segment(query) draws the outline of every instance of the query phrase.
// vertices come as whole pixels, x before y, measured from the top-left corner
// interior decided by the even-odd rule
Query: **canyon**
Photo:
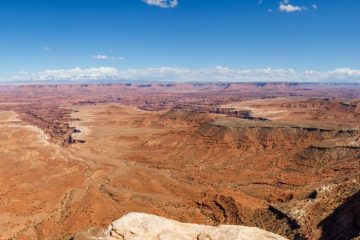
[[[151,214],[181,222],[213,226],[236,225],[259,228],[289,239],[356,239],[360,234],[360,84],[272,83],[154,83],[150,84],[120,83],[114,84],[36,85],[0,86],[0,177],[2,184],[0,191],[0,239],[74,239],[81,233],[96,229],[105,229],[113,222],[131,212],[140,212]]]

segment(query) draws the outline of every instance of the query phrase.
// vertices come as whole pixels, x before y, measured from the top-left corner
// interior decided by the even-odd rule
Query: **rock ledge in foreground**
[[[129,213],[111,224],[108,229],[94,235],[87,233],[81,233],[73,239],[80,240],[90,239],[107,240],[286,240],[285,238],[280,236],[255,227],[250,227],[230,225],[222,225],[215,227],[202,225],[183,223],[153,215],[141,213]]]

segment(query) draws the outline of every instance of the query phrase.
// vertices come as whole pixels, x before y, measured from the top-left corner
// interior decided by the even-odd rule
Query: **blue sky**
[[[293,81],[322,81],[331,80],[354,81],[360,80],[360,29],[360,0],[163,0],[0,0],[0,80],[14,80],[41,79],[54,80],[67,78],[114,79],[194,81],[198,80],[235,81]]]

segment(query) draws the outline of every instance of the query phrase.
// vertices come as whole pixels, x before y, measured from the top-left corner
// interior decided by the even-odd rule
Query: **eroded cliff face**
[[[72,239],[77,240],[88,240],[92,239],[115,240],[199,240],[217,240],[221,239],[232,240],[286,240],[285,238],[258,228],[229,225],[222,225],[215,227],[193,224],[182,223],[153,215],[141,213],[129,213],[110,225],[107,230],[90,230],[87,232],[79,234]]]
[[[347,239],[354,239],[360,236],[360,226],[359,222],[360,218],[360,177],[354,177],[352,178],[322,186],[312,192],[307,198],[292,200],[288,202],[271,206],[272,209],[290,219],[298,225],[297,233],[301,233],[302,239],[319,239],[323,240],[334,239],[338,240]]]
[[[343,201],[341,205],[337,206],[335,210],[328,216],[321,221],[318,225],[319,228],[321,228],[321,235],[319,239],[323,240],[328,239],[340,240],[343,239],[360,239],[360,192],[359,192],[347,198]]]

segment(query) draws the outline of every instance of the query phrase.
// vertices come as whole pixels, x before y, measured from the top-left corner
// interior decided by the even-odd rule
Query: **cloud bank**
[[[348,68],[342,68],[326,71],[315,71],[311,70],[301,71],[297,71],[293,69],[282,69],[266,68],[248,69],[244,68],[238,69],[234,69],[226,67],[218,66],[219,67],[194,69],[166,67],[134,69],[118,69],[111,67],[83,68],[78,67],[70,69],[63,69],[47,70],[35,73],[21,72],[7,80],[9,81],[38,81],[87,81],[91,82],[92,80],[103,81],[109,80],[114,81],[136,81],[155,82],[159,81],[164,82],[194,82],[198,81],[205,82],[360,82],[360,70]]]
[[[34,73],[24,72],[20,72],[16,75],[9,79],[12,81],[55,81],[53,82],[67,80],[73,81],[82,80],[100,80],[113,79],[118,77],[118,73],[117,69],[110,67],[86,68],[75,67],[71,69],[61,69],[47,70],[40,72]]]

